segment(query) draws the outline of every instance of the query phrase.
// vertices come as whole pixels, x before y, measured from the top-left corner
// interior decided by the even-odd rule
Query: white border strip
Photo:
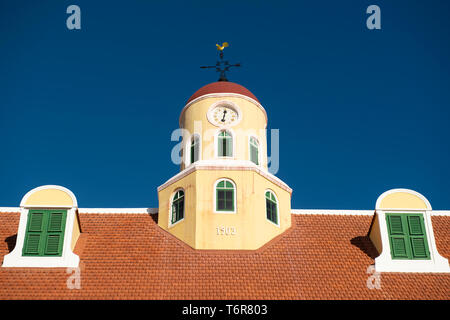
[[[81,214],[154,214],[158,213],[158,208],[79,208],[78,211]]]
[[[0,212],[3,213],[19,213],[20,211],[20,207],[0,207]]]
[[[375,211],[376,210],[335,210],[307,209],[292,209],[291,212],[292,214],[303,215],[349,215],[366,216],[370,216],[374,215]]]
[[[89,214],[154,214],[158,213],[158,208],[78,208],[78,213]],[[374,214],[375,210],[346,210],[324,209],[292,209],[291,212],[292,214],[301,215],[350,215],[369,216]],[[0,207],[0,213],[20,213],[20,207]],[[430,212],[432,216],[445,216],[450,217],[450,210],[434,210]]]
[[[201,160],[197,161],[165,182],[164,184],[160,185],[157,189],[158,192],[166,188],[172,184],[188,175],[193,172],[197,170],[226,170],[249,171],[253,171],[258,173],[276,185],[290,193],[292,193],[292,189],[285,183],[280,179],[266,170],[259,167],[249,160],[231,160],[215,159],[213,160]]]
[[[432,216],[449,216],[450,218],[450,211],[448,210],[432,210],[431,213]]]

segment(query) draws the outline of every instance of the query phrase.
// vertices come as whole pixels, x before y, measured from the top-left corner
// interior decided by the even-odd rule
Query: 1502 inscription
[[[236,228],[233,226],[217,226],[216,229],[217,235],[227,235],[225,236],[232,235],[236,235]]]

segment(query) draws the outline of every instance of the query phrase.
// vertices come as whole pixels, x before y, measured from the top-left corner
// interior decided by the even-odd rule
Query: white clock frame
[[[239,124],[242,119],[242,114],[241,110],[238,105],[231,101],[227,100],[223,100],[216,102],[209,107],[207,114],[207,118],[209,122],[213,125],[217,127],[224,128],[228,128],[236,125]],[[235,110],[237,114],[238,118],[237,119],[234,123],[230,124],[224,124],[222,125],[215,122],[213,118],[213,112],[216,108],[221,106],[225,106]]]

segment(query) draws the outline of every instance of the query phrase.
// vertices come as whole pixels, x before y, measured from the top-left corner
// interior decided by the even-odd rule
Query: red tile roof
[[[257,98],[246,88],[241,85],[232,82],[226,81],[221,81],[217,82],[213,82],[202,87],[198,90],[191,96],[187,102],[188,103],[193,100],[197,98],[207,94],[218,93],[234,93],[243,95],[251,98],[258,102],[259,102]]]
[[[292,215],[293,227],[257,251],[201,251],[192,249],[157,226],[156,215],[136,214],[79,214],[83,232],[74,251],[81,257],[81,289],[68,289],[66,283],[69,276],[64,268],[0,268],[0,299],[450,299],[450,274],[381,273],[381,289],[368,289],[366,284],[368,279],[367,268],[372,264],[377,253],[367,236],[372,216]],[[0,213],[0,253],[1,257],[9,252],[14,245],[19,218],[19,213]],[[450,259],[450,217],[433,216],[432,220],[439,253]]]

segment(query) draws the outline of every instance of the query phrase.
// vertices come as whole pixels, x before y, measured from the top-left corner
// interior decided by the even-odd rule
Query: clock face
[[[214,107],[210,112],[210,120],[214,125],[219,126],[229,126],[233,125],[237,123],[239,119],[239,115],[237,111],[234,107],[226,105],[221,105]]]

